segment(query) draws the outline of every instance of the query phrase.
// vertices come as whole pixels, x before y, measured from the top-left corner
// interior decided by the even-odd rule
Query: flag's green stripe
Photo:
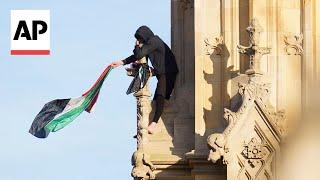
[[[70,123],[78,116],[84,111],[89,104],[92,99],[93,99],[93,95],[96,90],[97,89],[101,87],[100,84],[90,92],[86,97],[83,103],[79,106],[61,115],[55,119],[49,122],[45,127],[46,131],[53,132],[55,132],[61,129]]]
[[[45,126],[45,130],[49,132],[55,132],[63,128],[70,123],[86,109],[94,97],[101,87],[105,79],[108,75],[110,73],[111,69],[110,69],[105,76],[100,82],[86,97],[83,103],[79,106],[71,110],[51,121]]]
[[[48,123],[46,127],[45,128],[46,130],[54,132],[59,130],[61,129],[70,123],[78,116],[83,112],[90,103],[97,91],[101,87],[102,83],[99,83],[86,97],[83,103],[79,106],[69,111]]]

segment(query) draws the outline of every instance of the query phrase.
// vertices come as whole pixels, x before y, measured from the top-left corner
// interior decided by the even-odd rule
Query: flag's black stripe
[[[45,104],[41,111],[38,113],[33,122],[29,131],[31,134],[39,138],[45,138],[48,136],[49,132],[46,132],[44,128],[56,115],[62,112],[70,100],[70,98],[68,99],[57,99],[49,102]]]

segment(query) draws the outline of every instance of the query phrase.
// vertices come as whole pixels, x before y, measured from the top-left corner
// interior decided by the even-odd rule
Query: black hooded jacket
[[[142,26],[137,29],[135,36],[138,39],[142,39],[143,41],[143,45],[140,49],[140,47],[136,45],[133,51],[133,55],[130,56],[124,60],[123,61],[124,64],[128,64],[140,59],[146,56],[151,62],[156,74],[178,73],[178,68],[176,62],[174,54],[172,52],[165,42],[163,41],[156,35],[146,26]]]

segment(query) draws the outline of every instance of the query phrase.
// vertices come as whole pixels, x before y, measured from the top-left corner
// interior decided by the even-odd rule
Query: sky
[[[133,34],[140,25],[147,25],[170,46],[170,0],[114,0],[102,1],[94,0],[90,1],[34,0],[1,0],[0,5],[0,94],[1,98],[0,109],[1,116],[0,141],[0,180],[19,180],[23,179],[34,180],[65,180],[69,179],[82,180],[90,180],[113,179],[124,180],[131,179],[131,156],[136,147],[136,141],[132,138],[136,131],[136,105],[135,98],[131,95],[127,96],[125,93],[132,79],[126,75],[124,67],[113,69],[102,87],[99,99],[92,113],[83,113],[74,121],[62,130],[51,134],[45,139],[39,139],[32,136],[28,131],[35,116],[40,111],[44,104],[54,99],[63,98],[78,97],[92,85],[106,66],[114,60],[122,59],[131,55],[135,40]],[[49,9],[51,14],[51,56],[10,56],[10,10],[16,9]],[[152,89],[154,89],[155,79],[152,79]]]

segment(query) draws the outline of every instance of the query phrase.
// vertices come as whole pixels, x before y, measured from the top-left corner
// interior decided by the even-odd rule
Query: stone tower
[[[315,63],[320,55],[320,21],[316,21],[316,17],[320,17],[320,2],[315,0],[171,0],[172,26],[172,42],[171,46],[175,54],[180,71],[177,80],[173,97],[165,104],[165,110],[158,124],[159,132],[153,135],[148,135],[146,129],[149,117],[152,113],[151,95],[147,86],[136,94],[138,115],[137,151],[133,154],[133,175],[135,179],[192,180],[225,179],[231,180],[238,179],[279,179],[278,173],[281,144],[285,136],[294,128],[296,123],[300,121],[303,112],[311,100],[309,91],[315,79],[319,79],[320,63]]]

